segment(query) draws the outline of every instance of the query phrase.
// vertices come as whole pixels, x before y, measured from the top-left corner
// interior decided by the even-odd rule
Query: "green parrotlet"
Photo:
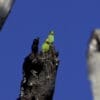
[[[48,41],[51,45],[54,41],[54,31],[51,31],[48,36]]]
[[[43,42],[42,48],[42,52],[48,52],[50,48],[49,42],[48,39],[48,37],[44,43]]]

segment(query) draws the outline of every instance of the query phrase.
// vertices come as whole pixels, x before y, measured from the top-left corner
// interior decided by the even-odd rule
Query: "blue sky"
[[[56,88],[54,98],[54,100],[93,100],[89,81],[88,83],[87,75],[86,52],[87,48],[87,44],[91,34],[91,31],[95,28],[99,28],[100,26],[100,0],[28,0],[16,0],[16,1],[12,10],[4,26],[2,31],[0,33],[0,100],[14,100],[18,97],[20,86],[20,82],[22,78],[22,64],[24,60],[24,57],[27,56],[30,51],[31,46],[33,39],[37,36],[41,37],[41,41],[40,45],[44,41],[48,34],[48,31],[52,29],[56,32],[56,36],[55,43],[57,50],[59,50],[60,54],[60,64],[56,81]]]

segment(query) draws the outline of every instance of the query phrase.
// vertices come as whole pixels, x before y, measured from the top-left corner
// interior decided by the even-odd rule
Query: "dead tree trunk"
[[[38,52],[36,56],[33,52],[26,57],[24,62],[23,65],[23,80],[21,82],[20,94],[18,99],[16,100],[53,100],[53,96],[54,92],[55,84],[56,75],[58,66],[59,65],[58,54],[54,48],[53,48],[47,53]]]

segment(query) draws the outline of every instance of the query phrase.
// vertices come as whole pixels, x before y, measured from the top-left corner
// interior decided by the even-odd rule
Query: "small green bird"
[[[48,52],[50,48],[48,37],[44,43],[43,42],[42,48],[42,52]]]
[[[54,41],[54,31],[51,31],[48,36],[48,41],[51,45]]]

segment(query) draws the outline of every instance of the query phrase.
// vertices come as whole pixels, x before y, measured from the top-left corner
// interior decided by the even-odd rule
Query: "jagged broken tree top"
[[[59,54],[56,50],[54,45],[52,42],[50,49],[49,48],[48,52],[44,52],[40,50],[40,51],[38,50],[39,38],[35,38],[37,39],[34,39],[31,49],[32,51],[25,59],[23,65],[23,80],[21,82],[20,94],[18,99],[16,100],[52,100],[53,98],[54,90],[55,86],[55,82],[57,70],[59,64],[59,60],[58,58]]]

